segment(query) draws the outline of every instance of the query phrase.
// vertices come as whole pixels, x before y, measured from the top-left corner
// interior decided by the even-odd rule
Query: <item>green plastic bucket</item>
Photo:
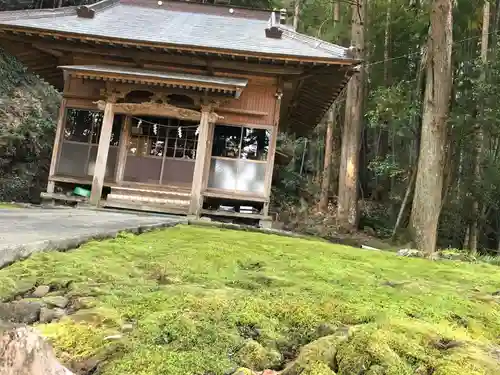
[[[79,196],[86,197],[90,197],[91,193],[91,191],[80,187],[76,187],[73,191],[73,194]]]

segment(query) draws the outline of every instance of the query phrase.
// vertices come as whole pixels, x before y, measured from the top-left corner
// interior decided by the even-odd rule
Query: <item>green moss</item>
[[[340,345],[347,340],[347,336],[334,334],[320,338],[304,346],[301,350],[296,360],[284,371],[283,375],[298,375],[303,374],[308,371],[313,375],[320,364],[329,369],[335,365],[337,351]],[[319,375],[322,372],[318,372]]]
[[[50,285],[65,291],[72,304],[79,303],[89,314],[85,318],[72,317],[40,327],[53,343],[59,357],[68,365],[114,348],[117,343],[103,339],[118,332],[123,323],[133,323],[134,330],[123,335],[120,345],[101,370],[101,374],[174,375],[214,373],[222,374],[238,366],[238,351],[247,340],[254,340],[268,352],[278,347],[288,364],[311,350],[308,370],[318,366],[326,371],[325,365],[341,375],[357,374],[360,370],[371,375],[427,374],[430,370],[439,375],[497,375],[499,363],[492,349],[499,346],[500,328],[500,303],[493,293],[500,289],[500,274],[494,265],[452,262],[431,262],[421,259],[406,259],[387,253],[368,251],[309,240],[222,229],[180,226],[137,236],[122,235],[115,239],[90,243],[68,253],[42,253],[0,270],[0,299],[7,299],[34,285]],[[314,352],[311,347],[326,321],[333,327],[343,324],[351,326],[348,339]],[[446,349],[438,344],[456,341],[460,346]],[[331,367],[322,354],[336,357]]]
[[[239,365],[258,371],[275,367],[280,364],[281,356],[276,350],[270,350],[265,348],[259,343],[253,340],[247,340],[238,351],[235,357],[235,359]]]
[[[241,367],[237,369],[232,375],[254,375],[254,372],[251,370],[247,368],[241,368]]]
[[[300,373],[302,375],[337,375],[333,372],[329,366],[322,362],[313,362],[307,368],[303,369]]]
[[[69,320],[65,320],[60,322],[46,325],[40,325],[37,327],[52,343],[59,358],[64,361],[73,362],[96,356],[104,351],[110,344],[103,339],[106,337],[106,331],[99,329],[94,326],[86,324],[78,324]]]

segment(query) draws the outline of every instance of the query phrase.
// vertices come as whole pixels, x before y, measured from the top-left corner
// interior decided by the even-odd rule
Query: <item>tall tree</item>
[[[480,215],[480,205],[477,187],[480,185],[482,177],[481,164],[483,158],[484,144],[484,136],[482,126],[479,121],[475,126],[475,130],[476,146],[474,162],[474,170],[475,186],[474,199],[472,207],[472,221],[469,233],[469,248],[472,252],[476,252],[478,248],[479,227]],[[484,82],[486,78],[486,72],[488,60],[488,45],[489,35],[490,13],[490,4],[489,0],[484,0],[483,9],[482,35],[481,40],[481,54],[482,68],[480,80]],[[477,110],[481,110],[485,108],[480,108]]]
[[[331,172],[332,158],[334,146],[334,137],[335,105],[334,103],[327,113],[326,118],[326,125],[325,146],[324,161],[323,174],[321,184],[321,191],[319,203],[319,210],[325,213],[328,209],[328,204],[331,181]]]
[[[431,5],[430,26],[428,42],[428,61],[422,120],[420,151],[414,198],[410,220],[410,228],[417,248],[429,254],[433,253],[436,247],[437,229],[442,203],[443,173],[446,152],[447,122],[452,84],[452,66],[451,62],[452,42],[452,0],[434,0]]]
[[[332,169],[333,157],[336,153],[334,128],[335,126],[336,103],[334,103],[327,113],[326,118],[325,150],[324,159],[323,174],[321,184],[321,191],[318,210],[326,212],[328,208],[328,202],[330,190],[332,174]],[[340,21],[340,4],[339,0],[335,0],[333,6],[333,15],[334,27],[337,28]]]
[[[294,5],[293,25],[293,29],[296,30],[298,29],[298,25],[300,12],[300,0],[295,0]]]
[[[360,69],[349,81],[347,89],[346,108],[342,141],[338,199],[337,216],[338,224],[346,229],[356,229],[358,221],[358,186],[360,139],[362,127],[362,119],[364,88],[364,83],[365,69]],[[351,46],[354,50],[355,57],[361,60],[364,56],[365,42],[364,34],[365,10],[365,0],[356,0],[352,4]]]

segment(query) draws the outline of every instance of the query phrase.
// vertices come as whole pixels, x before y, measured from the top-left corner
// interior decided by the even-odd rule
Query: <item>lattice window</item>
[[[197,133],[197,124],[193,122],[182,121],[174,119],[157,119],[157,123],[151,120],[139,119],[133,119],[133,123],[131,131],[131,137],[128,150],[129,154],[138,156],[161,157],[187,159],[195,159],[198,138]]]
[[[101,111],[66,108],[66,121],[64,135],[64,140],[66,141],[84,143],[98,144],[103,120],[103,112]],[[118,146],[119,142],[121,128],[123,119],[123,115],[115,115],[114,118],[111,138],[110,143],[111,146]]]

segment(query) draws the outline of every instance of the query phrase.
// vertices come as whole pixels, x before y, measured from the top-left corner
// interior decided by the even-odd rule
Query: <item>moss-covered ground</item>
[[[0,299],[9,300],[22,288],[43,284],[66,290],[67,295],[85,309],[63,320],[38,327],[52,342],[59,357],[70,366],[97,355],[108,357],[100,373],[118,375],[151,375],[222,374],[239,366],[272,366],[277,369],[308,367],[296,372],[307,374],[467,375],[500,374],[500,301],[496,295],[500,288],[500,269],[492,265],[402,258],[390,253],[357,249],[309,240],[221,229],[180,226],[142,235],[123,235],[113,240],[89,243],[72,252],[39,254],[0,271]],[[119,333],[125,323],[134,327],[119,340],[104,339]],[[349,333],[341,339],[331,339],[326,336],[340,327]],[[324,347],[314,349],[314,339]],[[250,351],[254,357],[243,356]],[[296,358],[295,367],[289,365]]]

